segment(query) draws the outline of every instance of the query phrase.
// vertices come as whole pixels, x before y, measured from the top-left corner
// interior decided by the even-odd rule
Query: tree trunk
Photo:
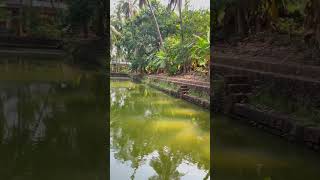
[[[27,5],[25,13],[27,14],[25,14],[26,18],[25,21],[25,25],[26,33],[29,34],[31,30],[31,17],[32,19],[31,15],[32,17],[33,0],[29,0]]]
[[[107,12],[106,8],[107,4],[107,1],[103,0],[100,0],[99,3],[98,14],[97,35],[103,38],[106,38],[106,21],[107,15],[106,11]]]
[[[182,0],[180,0],[178,1],[179,5],[178,3],[179,13],[180,22],[181,32],[181,41],[183,44],[184,38],[184,34],[183,36],[184,30],[183,24],[182,11]]]
[[[53,0],[50,0],[51,6],[51,8],[55,10],[55,8]]]
[[[319,49],[320,47],[320,24],[319,26],[320,20],[320,13],[318,9],[320,8],[320,2],[316,0],[309,0],[305,8],[305,14],[306,14],[304,22],[305,33],[305,37],[304,38],[306,42],[312,46],[317,46]]]
[[[104,29],[103,18],[102,12],[99,10],[98,16],[97,33],[98,36],[103,36]]]
[[[237,14],[236,19],[237,17],[236,23],[237,21],[236,25],[237,23],[237,30],[238,34],[242,36],[243,34],[244,36],[246,31],[245,28],[245,22],[243,10],[242,8],[238,7],[237,10]]]
[[[146,0],[149,8],[152,14],[156,27],[159,39],[160,47],[162,47],[163,43],[163,41],[159,26],[155,15],[151,5],[149,1],[150,0]]]
[[[89,32],[88,27],[88,22],[84,22],[83,27],[84,38],[86,38],[87,40],[88,36],[88,30]]]
[[[262,22],[260,17],[258,15],[255,19],[255,24],[256,30],[255,28],[256,33],[258,33],[262,31]]]
[[[24,35],[23,34],[23,24],[24,18],[23,11],[23,7],[20,7],[19,9],[19,13],[18,28],[17,35],[20,36]]]

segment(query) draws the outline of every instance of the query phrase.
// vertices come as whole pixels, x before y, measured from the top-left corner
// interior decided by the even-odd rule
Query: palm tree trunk
[[[32,10],[33,6],[33,0],[29,0],[26,8],[26,18],[25,22],[26,20],[26,26],[25,24],[26,28],[26,33],[29,33],[30,32],[31,24],[31,19],[32,13],[31,15],[33,8]]]
[[[178,3],[179,13],[180,22],[181,32],[181,41],[183,44],[184,38],[184,34],[183,36],[184,30],[183,24],[182,11],[182,0],[180,0],[178,1],[179,5]]]
[[[160,43],[159,41],[160,44],[160,47],[162,47],[163,43],[163,41],[159,26],[155,15],[151,5],[149,1],[150,0],[146,0],[149,8],[152,14],[154,21],[155,22],[158,35]]]
[[[317,10],[320,8],[320,4],[319,1],[315,0],[309,0],[305,8],[305,14],[306,14],[304,22],[305,36],[305,41],[311,45],[311,46],[315,46],[318,48],[320,48],[320,24],[319,26],[320,20],[320,12]]]
[[[23,8],[24,7],[20,7],[19,10],[19,18],[18,22],[19,20],[18,25],[18,36],[22,36],[23,34],[23,25],[24,17],[23,13],[24,15]]]
[[[246,30],[245,29],[245,23],[243,9],[239,7],[237,9],[237,16],[235,17],[236,19],[237,25],[236,23],[237,27],[237,30],[238,34],[242,36],[243,35],[244,35]]]
[[[83,22],[83,28],[84,38],[87,39],[88,38],[89,26],[88,28],[89,25],[87,21]]]
[[[53,0],[50,0],[51,8],[55,10],[55,8]]]

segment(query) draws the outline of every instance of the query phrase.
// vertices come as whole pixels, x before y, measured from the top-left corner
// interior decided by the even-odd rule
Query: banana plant
[[[195,37],[196,41],[193,46],[191,50],[191,57],[195,66],[207,67],[210,57],[210,36],[209,32],[211,31],[208,31],[207,37],[201,37],[196,35],[192,35]]]

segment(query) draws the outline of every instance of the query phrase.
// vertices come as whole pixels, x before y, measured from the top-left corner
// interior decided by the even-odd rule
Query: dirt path
[[[167,76],[163,74],[159,75],[149,75],[149,77],[159,79],[168,81],[178,83],[184,84],[188,84],[196,86],[200,86],[206,88],[210,88],[210,82],[206,80],[199,76],[188,75],[172,76]]]
[[[302,65],[307,65],[320,66],[320,51],[317,49],[309,47],[304,41],[303,37],[295,36],[297,37],[290,37],[289,35],[279,34],[262,33],[257,35],[251,36],[241,40],[234,42],[228,42],[224,41],[216,42],[214,46],[214,54],[221,56],[229,56],[244,59],[283,64]]]

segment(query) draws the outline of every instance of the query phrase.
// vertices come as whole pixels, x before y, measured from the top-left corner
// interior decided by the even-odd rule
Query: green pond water
[[[125,180],[129,179],[144,180],[152,179],[167,180],[186,179],[184,180],[210,179],[209,175],[210,161],[210,139],[209,112],[198,107],[178,99],[173,98],[142,84],[135,84],[129,81],[111,81],[110,101],[111,105],[110,138],[111,149],[110,152],[110,168],[111,180]]]
[[[59,61],[44,58],[40,59],[22,57],[16,58],[0,57],[0,180],[128,180],[132,179],[139,180],[173,180],[178,179],[195,180],[207,178],[210,167],[210,158],[213,163],[212,168],[214,175],[211,179],[220,180],[318,180],[320,176],[320,154],[300,146],[289,143],[279,138],[225,117],[213,116],[212,138],[213,146],[210,149],[209,112],[186,102],[166,95],[143,84],[136,84],[129,81],[111,81],[110,97],[106,91],[107,77],[98,72],[85,70]],[[110,153],[107,145],[110,140]],[[111,110],[106,107],[110,102]]]
[[[213,163],[214,179],[217,180],[316,180],[320,179],[320,154],[312,151],[299,145],[292,144],[278,137],[266,133],[259,129],[256,129],[236,121],[219,116],[214,117],[213,137]]]
[[[178,99],[168,96],[145,85],[137,84],[127,81],[111,81],[111,126],[110,130],[111,140],[110,164],[112,180],[123,179],[135,179],[139,180],[150,179],[159,179],[163,180],[178,179],[202,180],[206,177],[211,159],[213,164],[213,179],[218,180],[300,180],[304,179],[317,180],[320,176],[320,154],[303,147],[288,142],[282,139],[232,119],[220,116],[213,116],[212,139],[213,144],[211,148],[212,154],[210,159],[209,112]]]
[[[105,91],[106,77],[95,72],[83,71],[78,68],[66,64],[61,61],[48,60],[44,58],[37,60],[21,58],[2,58],[0,60],[0,180],[85,180],[108,179],[108,167],[106,142],[108,142],[107,127],[108,116],[107,102],[107,95]]]

